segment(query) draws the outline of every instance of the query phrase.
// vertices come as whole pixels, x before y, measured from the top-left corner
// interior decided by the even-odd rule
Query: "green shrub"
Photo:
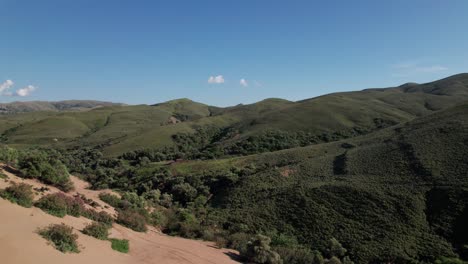
[[[88,209],[83,212],[83,216],[87,218],[103,224],[109,226],[111,226],[114,221],[114,219],[111,215],[106,212],[102,211],[98,212],[94,210],[90,209]]]
[[[241,255],[245,257],[249,261],[254,263],[265,264],[281,264],[282,261],[278,253],[274,252],[270,247],[271,239],[268,237],[262,235],[258,235],[251,239],[247,244],[246,251],[242,252],[241,251]]]
[[[13,184],[2,191],[0,191],[0,196],[11,201],[11,202],[15,203],[24,207],[31,207],[33,203],[34,194],[33,193],[32,186],[24,183],[20,183],[20,184],[13,183]]]
[[[77,253],[79,252],[77,241],[78,235],[73,233],[73,228],[65,225],[66,224],[54,224],[56,225],[51,225],[43,229],[40,229],[38,233],[46,239],[50,241],[54,244],[55,248],[64,253],[68,252],[72,252]]]
[[[150,223],[155,226],[162,227],[166,226],[167,222],[168,221],[166,216],[162,211],[154,210],[150,215]]]
[[[42,197],[40,200],[35,203],[35,206],[39,208],[52,215],[59,217],[63,217],[68,214],[73,216],[78,217],[85,211],[84,202],[78,197],[70,197],[62,193],[53,193],[55,194],[50,194]]]
[[[93,222],[85,227],[82,232],[87,235],[94,237],[101,240],[106,240],[108,239],[109,231],[109,226],[102,223]]]
[[[120,208],[121,206],[122,200],[117,196],[113,194],[105,193],[100,193],[99,196],[100,199],[104,202],[115,208]]]
[[[18,156],[19,154],[17,150],[6,146],[2,147],[0,147],[0,160],[8,165],[12,165],[16,163],[18,158]]]
[[[8,179],[8,176],[2,172],[0,172],[0,179]]]
[[[451,258],[441,257],[435,261],[435,264],[464,264],[468,263],[468,262],[462,260],[457,258]]]
[[[147,231],[146,222],[146,218],[138,212],[135,210],[131,209],[127,209],[125,210],[119,210],[118,215],[116,222],[133,230],[139,232],[145,232]]]
[[[128,253],[129,249],[129,241],[125,239],[118,239],[112,238],[110,239],[111,243],[111,248],[114,250],[124,253]]]
[[[180,209],[176,211],[169,210],[167,216],[167,224],[164,230],[167,233],[173,235],[177,235],[188,238],[197,238],[201,237],[202,233],[199,220],[196,217],[190,210],[186,209]]]
[[[251,235],[244,233],[238,232],[240,233],[236,233],[229,235],[227,243],[227,247],[234,249],[240,252],[245,252],[247,248],[246,249],[247,245],[251,238]]]
[[[73,189],[73,184],[69,178],[69,174],[66,167],[57,159],[48,156],[45,152],[37,150],[29,151],[22,152],[18,159],[18,166],[21,172],[24,177],[37,179],[44,183],[49,184],[55,186],[63,191],[67,192]]]
[[[128,207],[137,208],[145,208],[146,206],[146,200],[142,197],[137,194],[138,193],[132,192],[125,192],[122,196],[121,200],[125,201],[123,202],[127,202],[131,205]]]
[[[275,247],[274,250],[276,252],[280,255],[284,263],[293,264],[300,264],[304,263],[311,264],[323,264],[324,260],[320,253],[316,251],[315,252],[307,248],[295,247]]]

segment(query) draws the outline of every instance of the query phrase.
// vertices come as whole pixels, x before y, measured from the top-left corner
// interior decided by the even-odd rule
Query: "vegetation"
[[[109,231],[109,226],[102,223],[94,222],[85,227],[82,232],[87,235],[94,237],[101,240],[106,240],[108,239]]]
[[[60,251],[65,253],[69,252],[74,253],[79,253],[78,245],[76,239],[77,241],[78,235],[73,233],[73,228],[65,225],[66,224],[55,224],[39,230],[38,233],[44,238],[48,240],[53,244],[56,249]]]
[[[31,207],[33,203],[34,195],[32,188],[32,186],[24,183],[15,184],[17,183],[12,183],[12,185],[3,190],[0,191],[0,197],[7,199],[14,203],[15,203],[24,207]]]
[[[56,193],[52,194],[49,194],[42,197],[35,203],[35,206],[52,215],[59,217],[63,217],[68,214],[73,216],[78,217],[85,211],[84,202],[78,197],[70,197],[62,193]]]
[[[90,219],[108,226],[112,225],[113,221],[113,217],[104,211],[98,212],[92,209],[87,209],[84,202],[80,196],[76,196],[72,197],[62,193],[56,193],[52,194],[49,194],[42,197],[33,205],[52,215],[59,217],[63,217],[66,215],[70,215],[76,217],[83,216]]]
[[[137,211],[133,209],[127,209],[125,210],[119,210],[118,215],[116,222],[125,226],[135,231],[140,232],[145,232],[147,231],[146,222],[146,218]]]
[[[148,224],[159,226],[166,234],[213,240],[218,244],[239,250],[247,261],[259,263],[435,263],[459,263],[468,259],[468,198],[468,105],[460,102],[467,99],[468,75],[461,75],[433,83],[330,95],[294,103],[281,100],[267,100],[254,104],[223,109],[209,107],[185,100],[152,106],[135,106],[97,109],[83,113],[46,114],[39,125],[26,114],[22,118],[29,123],[3,131],[3,142],[27,144],[18,136],[29,132],[31,142],[48,146],[48,140],[58,131],[31,133],[37,126],[46,124],[60,130],[57,120],[67,119],[74,133],[66,145],[57,143],[52,150],[21,150],[16,154],[2,154],[21,170],[30,169],[30,175],[42,175],[39,168],[60,164],[89,182],[94,189],[112,188],[121,195],[103,194],[99,197],[118,211],[117,222],[137,231],[145,231]],[[39,206],[61,215],[68,214],[74,202],[47,197],[38,202]],[[75,206],[80,213],[96,220],[98,213]],[[112,217],[103,216],[102,222],[112,223]],[[12,116],[7,118],[8,122],[20,122]],[[16,153],[5,148],[2,153]]]
[[[271,250],[270,245],[271,239],[265,236],[257,235],[254,239],[248,242],[245,252],[240,253],[250,262],[262,264],[279,264],[283,263],[279,254]]]
[[[111,241],[111,245],[112,249],[123,253],[128,253],[129,251],[129,241],[125,239],[119,239],[111,238],[110,241]]]
[[[69,178],[69,175],[67,169],[60,161],[49,155],[41,151],[30,151],[26,152],[23,152],[18,161],[18,166],[21,171],[22,175],[27,178],[35,178],[43,182],[57,187],[63,191],[67,192],[73,189],[73,185]]]

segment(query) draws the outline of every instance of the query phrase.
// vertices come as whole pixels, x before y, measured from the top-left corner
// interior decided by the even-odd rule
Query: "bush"
[[[163,231],[172,235],[177,235],[188,238],[199,238],[202,234],[199,221],[196,217],[190,210],[186,209],[180,209],[175,212],[170,210],[167,215],[168,219],[167,221],[168,223]]]
[[[155,226],[162,227],[166,226],[166,225],[168,221],[166,215],[161,211],[154,210],[150,215],[150,223]]]
[[[23,175],[28,178],[34,178],[39,180],[42,182],[55,186],[63,191],[67,192],[73,189],[73,184],[69,178],[69,174],[66,167],[58,160],[50,157],[43,151],[34,150],[32,151],[22,152],[18,159],[18,166],[22,174]]]
[[[118,215],[116,222],[125,226],[135,231],[140,232],[145,232],[147,231],[146,222],[146,218],[138,212],[135,210],[131,209],[128,209],[124,210],[119,210]]]
[[[18,158],[18,151],[15,149],[4,146],[5,147],[0,147],[0,160],[8,165],[12,165],[16,163]]]
[[[32,186],[27,184],[22,183],[18,184],[14,183],[12,185],[8,187],[4,190],[0,192],[0,196],[11,201],[11,202],[15,203],[24,207],[31,207],[33,203],[34,194],[33,193]]]
[[[66,224],[54,224],[56,225],[51,225],[43,229],[40,229],[38,233],[44,238],[50,241],[54,244],[55,248],[64,253],[69,252],[79,253],[78,245],[76,241],[79,235],[73,233],[73,228],[65,225]]]
[[[68,214],[73,216],[78,217],[85,212],[84,202],[78,197],[70,197],[62,193],[53,193],[55,194],[50,194],[42,197],[35,205],[37,207],[52,215],[59,217],[63,217]]]
[[[98,212],[94,210],[90,209],[88,209],[83,212],[83,216],[87,218],[103,224],[109,226],[111,226],[114,221],[114,219],[111,215],[106,212],[102,211]]]
[[[284,263],[293,264],[300,264],[304,263],[313,264],[323,264],[324,260],[320,252],[316,251],[313,251],[308,248],[304,248],[295,246],[297,247],[275,247],[274,249],[281,257]]]
[[[0,179],[8,179],[8,176],[2,172],[0,172]]]
[[[94,237],[101,240],[106,240],[108,239],[109,231],[109,226],[102,223],[93,222],[85,227],[82,232],[87,235]]]
[[[281,258],[280,258],[279,254],[271,250],[270,246],[271,240],[270,238],[262,235],[256,235],[252,240],[248,242],[245,252],[240,252],[248,261],[261,264],[281,264],[282,262]]]
[[[100,199],[104,202],[115,208],[120,208],[121,206],[122,200],[117,196],[112,194],[106,193],[100,193],[99,196]]]
[[[451,258],[441,257],[435,261],[435,264],[464,264],[468,263],[468,262],[462,260],[457,258]]]
[[[111,243],[111,248],[114,250],[124,253],[128,253],[129,249],[129,241],[125,239],[118,239],[112,238],[110,239]]]

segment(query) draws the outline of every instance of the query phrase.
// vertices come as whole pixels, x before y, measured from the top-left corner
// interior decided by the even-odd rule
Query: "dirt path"
[[[159,231],[151,227],[147,233],[138,233],[114,223],[111,233],[111,237],[128,239],[130,243],[130,251],[128,255],[112,250],[108,241],[102,241],[85,235],[80,232],[91,221],[83,217],[77,218],[69,216],[60,218],[49,215],[37,208],[24,208],[0,198],[0,263],[11,264],[34,264],[38,263],[59,264],[65,263],[69,264],[106,263],[118,264],[123,263],[141,264],[158,263],[171,264],[238,263],[230,258],[229,255],[237,253],[231,250],[214,248],[213,243],[167,236],[158,232]],[[56,223],[64,223],[73,227],[79,236],[78,240],[81,252],[77,254],[63,254],[55,249],[36,233],[37,229]],[[98,198],[99,191],[86,190],[87,183],[73,177],[77,192],[104,205]],[[8,182],[0,179],[0,188],[5,188],[11,182],[24,182],[39,188],[45,185],[33,180],[24,180],[8,172],[3,172],[9,176]],[[49,186],[51,192],[60,191]]]

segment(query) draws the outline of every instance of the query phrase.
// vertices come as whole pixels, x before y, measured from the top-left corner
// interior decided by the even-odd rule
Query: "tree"
[[[330,257],[334,257],[341,258],[345,255],[347,251],[341,244],[337,239],[333,238],[329,240],[329,253]]]
[[[324,263],[329,264],[342,264],[342,263],[339,258],[338,258],[335,256],[333,256],[333,257],[329,259]]]
[[[10,166],[16,163],[18,159],[19,154],[17,150],[9,147],[7,146],[0,148],[0,161],[5,162],[6,164]]]
[[[278,253],[272,250],[270,246],[271,240],[269,237],[261,235],[257,235],[247,243],[246,251],[242,253],[247,259],[247,260],[255,263],[264,264],[282,264],[282,260]]]

